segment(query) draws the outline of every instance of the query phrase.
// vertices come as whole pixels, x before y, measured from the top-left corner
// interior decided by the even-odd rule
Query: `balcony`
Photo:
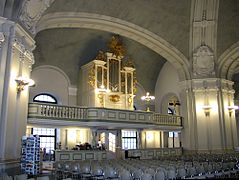
[[[71,126],[94,127],[119,128],[150,128],[166,130],[176,130],[182,129],[182,116],[167,115],[163,115],[158,113],[142,111],[138,111],[124,110],[104,108],[91,107],[69,106],[54,105],[41,103],[29,103],[28,114],[28,124],[48,125],[65,126]]]

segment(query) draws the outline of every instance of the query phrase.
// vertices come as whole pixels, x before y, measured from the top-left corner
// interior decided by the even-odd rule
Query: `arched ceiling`
[[[107,44],[110,39],[114,34],[103,31],[89,29],[71,28],[64,28],[60,29],[51,29],[42,31],[37,34],[35,38],[36,42],[36,48],[34,51],[34,55],[36,60],[33,68],[43,65],[51,65],[56,66],[63,70],[69,77],[73,86],[77,86],[79,69],[81,66],[89,62],[95,58],[99,50],[107,51]],[[136,68],[136,74],[138,82],[148,91],[154,93],[155,84],[159,73],[163,65],[166,61],[163,57],[141,44],[127,38],[121,37],[125,46],[126,51],[127,51],[125,56],[133,60]]]
[[[188,56],[190,13],[191,1],[183,0],[178,3],[173,0],[166,1],[160,0],[155,1],[121,0],[120,2],[116,0],[107,0],[99,2],[98,0],[81,1],[75,0],[68,1],[66,0],[55,0],[47,9],[44,13],[43,16],[60,12],[63,13],[75,13],[79,12],[86,13],[98,14],[120,19],[148,30],[166,41],[186,57]],[[99,50],[106,50],[106,46],[107,42],[113,34],[114,30],[112,28],[112,33],[92,29],[72,28],[56,28],[41,31],[35,36],[36,44],[36,48],[34,52],[36,62],[33,68],[42,65],[52,65],[61,68],[69,77],[73,86],[77,86],[78,77],[78,73],[80,66],[92,60],[97,54]],[[131,39],[123,37],[123,41],[126,46],[127,52],[127,56],[130,56],[134,60],[136,69],[137,79],[140,84],[144,87],[146,91],[153,93],[158,75],[166,59],[145,46]]]

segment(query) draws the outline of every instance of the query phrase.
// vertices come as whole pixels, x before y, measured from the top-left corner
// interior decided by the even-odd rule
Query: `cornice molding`
[[[60,12],[56,13],[47,14],[42,17],[38,23],[36,27],[36,33],[37,33],[46,29],[61,28],[86,28],[93,29],[102,30],[110,32],[113,32],[134,40],[140,43],[154,51],[162,56],[170,62],[178,71],[181,80],[190,79],[189,68],[189,64],[188,60],[182,53],[169,43],[159,36],[141,27],[126,21],[116,18],[108,16],[98,14],[73,12]]]
[[[215,91],[219,91],[220,89],[224,92],[234,92],[233,86],[234,82],[229,80],[217,78],[206,78],[204,79],[196,79],[188,80],[180,82],[180,84],[179,85],[182,90],[187,90],[191,89],[195,92],[199,92],[204,91],[206,90],[210,92]]]

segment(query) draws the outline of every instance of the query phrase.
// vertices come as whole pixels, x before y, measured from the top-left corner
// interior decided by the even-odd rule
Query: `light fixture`
[[[98,94],[99,102],[103,108],[104,106],[104,97],[105,95],[108,91],[103,84],[99,87],[101,88],[97,88],[96,91]]]
[[[149,102],[155,99],[155,96],[150,96],[150,93],[148,92],[147,91],[146,95],[141,97],[141,100],[146,101],[147,104],[149,104]],[[150,111],[150,110],[148,105],[146,111]]]
[[[17,83],[17,92],[19,92],[23,91],[26,86],[31,86],[35,85],[34,79],[33,81],[32,79],[21,76],[17,77],[15,80]]]
[[[229,113],[230,118],[233,112],[233,110],[239,109],[239,107],[237,106],[229,106],[227,107],[229,112]]]
[[[205,105],[201,108],[203,108],[205,115],[205,116],[209,116],[210,115],[210,111],[212,107],[213,106],[207,105]]]

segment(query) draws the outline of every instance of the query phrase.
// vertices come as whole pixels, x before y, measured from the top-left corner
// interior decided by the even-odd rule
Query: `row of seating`
[[[134,159],[130,160],[113,160],[91,161],[69,162],[57,162],[55,165],[55,174],[57,179],[61,179],[69,177],[73,179],[105,179],[134,180],[140,179],[143,180],[154,180],[192,178],[234,178],[238,177],[239,172],[238,159],[238,154],[235,153],[231,154],[206,154],[190,155],[170,157],[162,157],[161,159],[139,160]]]

